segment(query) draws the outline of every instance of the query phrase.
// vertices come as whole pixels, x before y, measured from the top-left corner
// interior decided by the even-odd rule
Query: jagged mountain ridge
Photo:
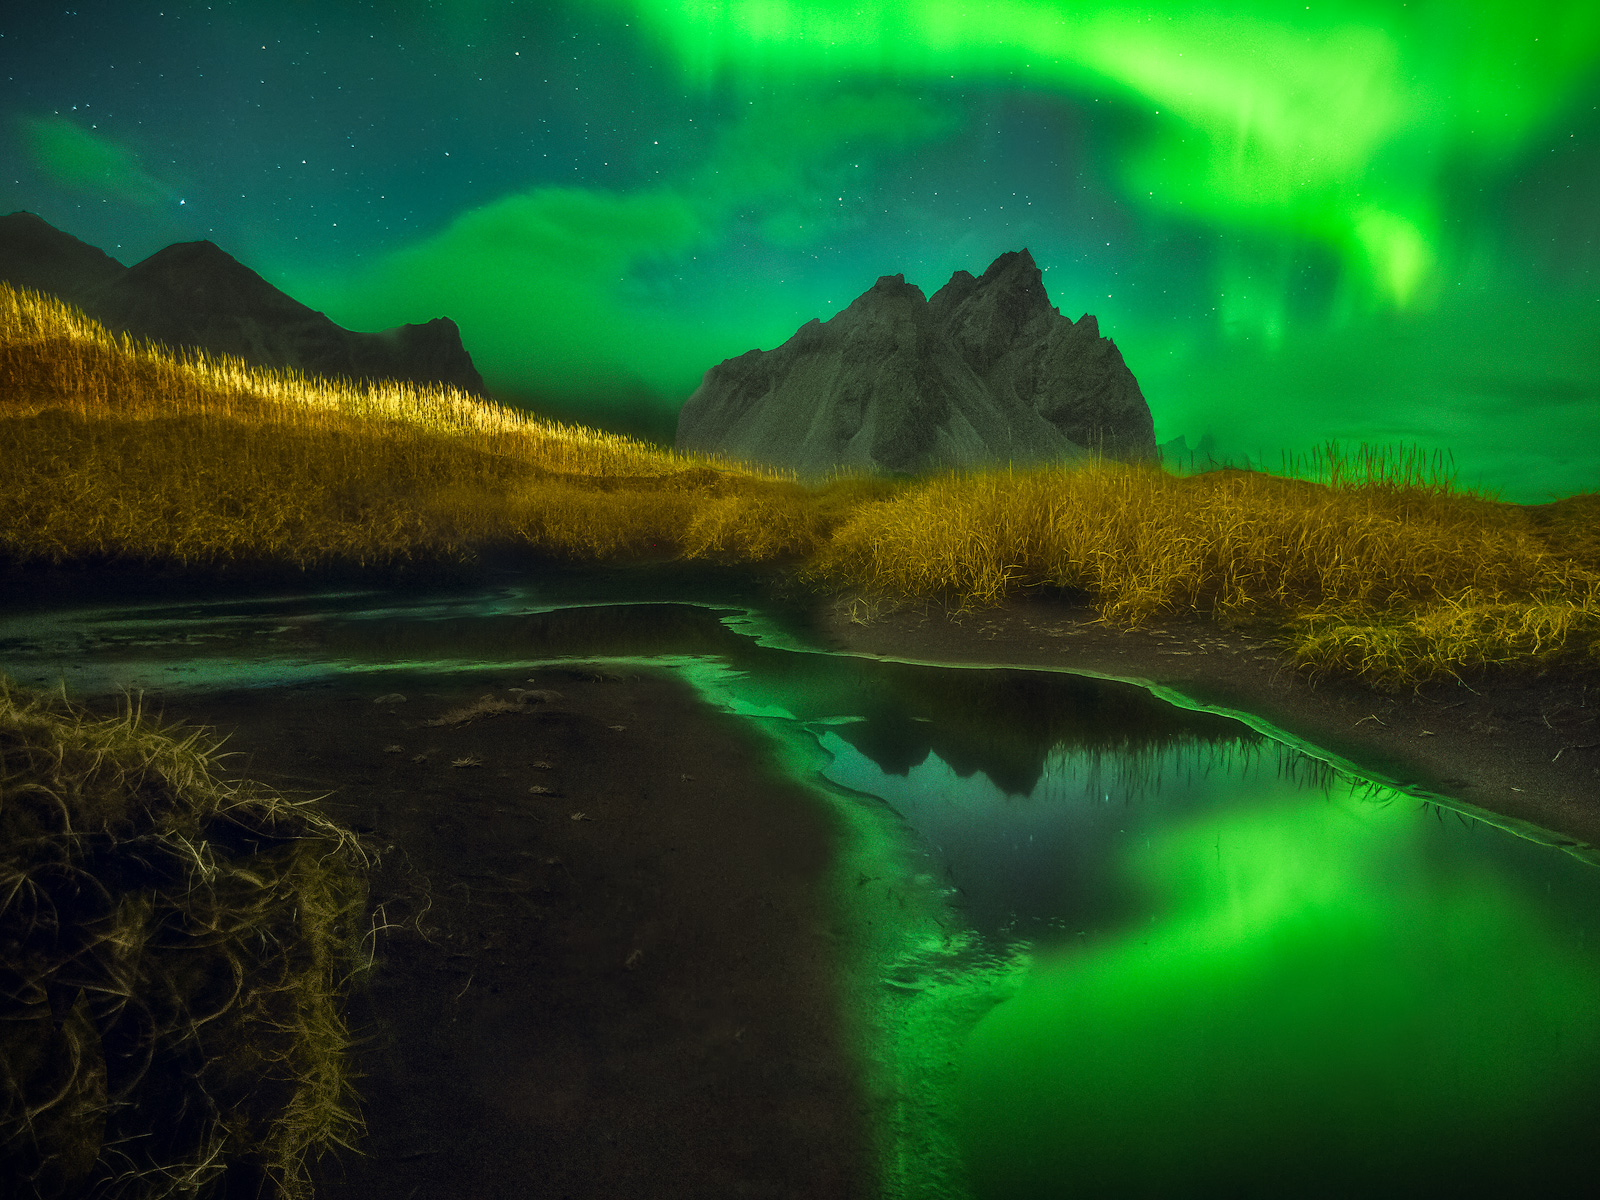
[[[322,313],[301,304],[209,241],[174,244],[129,267],[28,212],[0,216],[0,280],[60,297],[115,332],[158,342],[175,349],[197,348],[271,368],[291,367],[310,375],[451,385],[480,396],[487,392],[453,321],[443,318],[370,334],[343,329]]]
[[[676,447],[787,466],[812,478],[842,469],[914,473],[945,467],[1080,459],[1093,452],[1128,461],[1157,459],[1152,414],[1114,342],[1100,336],[1097,319],[1087,313],[1075,324],[1050,304],[1039,269],[1025,249],[1000,255],[979,278],[960,270],[930,300],[901,274],[884,277],[826,323],[814,318],[774,351],[754,350],[711,368],[680,414]]]

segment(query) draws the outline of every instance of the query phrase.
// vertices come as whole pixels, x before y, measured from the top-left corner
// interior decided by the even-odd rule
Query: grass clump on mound
[[[248,783],[225,782],[217,775],[217,746],[197,730],[180,733],[153,725],[132,702],[119,717],[95,718],[57,698],[23,691],[0,677],[0,1192],[7,1196],[206,1196],[220,1192],[290,1198],[308,1196],[307,1153],[347,1141],[361,1128],[345,1071],[347,1036],[341,1013],[343,989],[358,964],[367,862],[355,839],[307,801],[291,801]]]

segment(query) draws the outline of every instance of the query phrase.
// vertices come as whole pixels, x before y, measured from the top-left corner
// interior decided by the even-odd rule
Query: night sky
[[[1600,7],[1591,0],[1432,0],[1295,4],[909,0],[265,0],[18,2],[0,14],[0,211],[28,210],[130,264],[172,242],[209,238],[291,294],[354,329],[451,316],[496,395],[600,423],[665,432],[706,368],[839,310],[881,275],[901,272],[930,295],[959,267],[978,273],[1001,251],[1029,247],[1063,313],[1095,312],[1141,382],[1162,441],[1211,433],[1222,452],[1278,462],[1330,438],[1453,450],[1462,479],[1527,503],[1600,487]]]

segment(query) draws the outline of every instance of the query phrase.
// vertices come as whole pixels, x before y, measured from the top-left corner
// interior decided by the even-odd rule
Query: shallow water
[[[563,584],[422,595],[358,592],[47,610],[0,619],[0,669],[32,687],[64,681],[72,695],[317,684],[400,669],[504,675],[564,662],[620,662],[678,673],[709,703],[746,717],[790,769],[848,819],[835,890],[853,931],[843,1000],[855,1013],[882,1143],[884,1193],[911,1196],[1309,1196],[1561,1194],[1569,1180],[1600,1167],[1590,1120],[1600,1096],[1600,870],[1560,850],[1351,774],[1227,716],[1176,707],[1136,686],[1054,672],[921,666],[829,654],[808,643],[803,625],[743,602],[685,594],[652,604],[581,577]]]

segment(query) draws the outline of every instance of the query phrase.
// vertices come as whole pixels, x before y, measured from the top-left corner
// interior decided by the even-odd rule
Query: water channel
[[[829,652],[809,639],[803,623],[758,600],[666,589],[646,599],[610,580],[581,579],[422,594],[359,591],[47,608],[0,617],[0,668],[18,682],[91,696],[133,687],[163,693],[278,686],[398,670],[459,675],[579,661],[675,672],[709,704],[747,719],[787,770],[847,818],[835,890],[858,930],[841,1001],[856,1013],[883,1132],[883,1193],[908,1197],[1556,1195],[1600,1166],[1592,1122],[1600,1096],[1600,870],[1557,844],[1372,779],[1255,725],[1126,683],[1061,672],[892,662]]]

